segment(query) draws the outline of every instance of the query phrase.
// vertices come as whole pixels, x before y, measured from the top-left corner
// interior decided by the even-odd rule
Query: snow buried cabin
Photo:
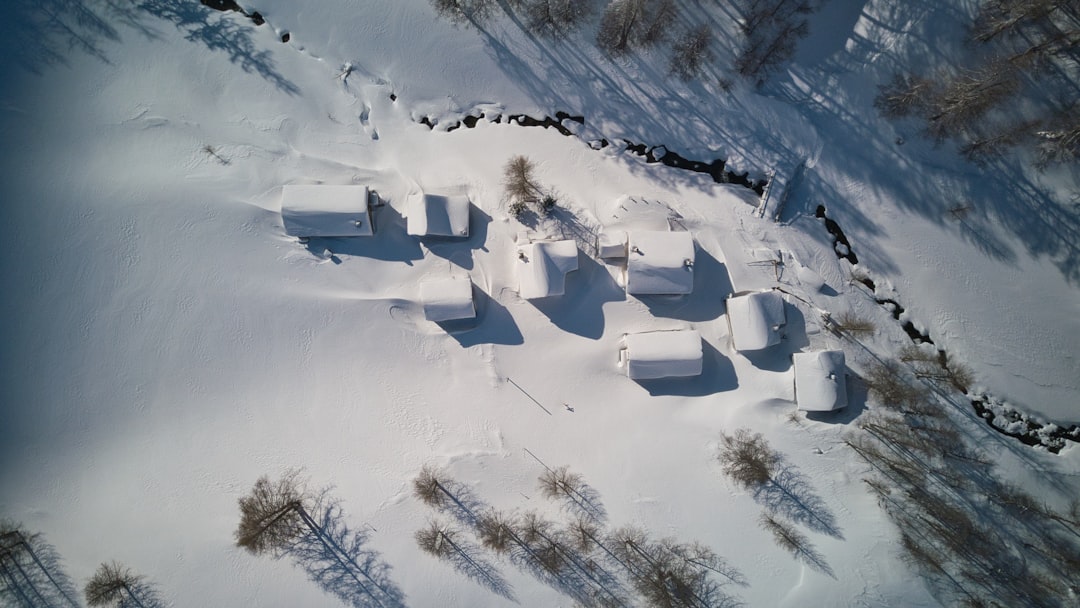
[[[626,270],[626,290],[628,294],[639,295],[683,295],[692,293],[694,284],[694,273],[695,247],[692,235],[688,232],[646,231],[633,231],[629,235]]]
[[[470,210],[470,199],[464,194],[450,195],[415,193],[409,199],[406,212],[407,222],[407,231],[409,235],[424,237],[469,238]]]
[[[847,406],[845,356],[843,352],[835,350],[793,354],[796,400],[799,410],[810,412],[827,412],[841,409]]]
[[[676,377],[691,377],[700,375],[702,371],[703,350],[701,335],[697,330],[673,330],[627,334],[624,338],[624,345],[620,353],[620,363],[625,365],[628,377],[637,380],[643,380]]]
[[[518,292],[521,298],[532,299],[563,295],[565,291],[565,282],[567,273],[578,270],[578,250],[575,241],[570,240],[527,243],[517,246],[517,260],[516,269],[518,281]]]
[[[761,350],[780,343],[783,329],[786,323],[785,304],[780,292],[773,290],[753,292],[742,292],[729,297],[726,302],[727,316],[729,331],[734,349],[740,352]]]
[[[471,280],[467,277],[442,279],[423,281],[420,286],[421,301],[426,319],[433,322],[442,322],[472,319],[476,317]]]
[[[286,234],[296,237],[339,237],[372,236],[374,232],[371,210],[372,193],[366,186],[348,185],[284,185],[282,191],[281,214]]]

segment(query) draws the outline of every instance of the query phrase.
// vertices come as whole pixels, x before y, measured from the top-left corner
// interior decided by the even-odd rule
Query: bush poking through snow
[[[725,433],[721,435],[722,444],[718,459],[725,473],[739,485],[747,489],[769,482],[772,478],[781,458],[770,446],[761,434],[752,434],[747,428],[740,428],[732,436]]]
[[[839,315],[834,319],[836,328],[842,332],[855,336],[866,336],[873,335],[877,328],[875,324],[871,321],[858,316],[850,311],[845,311]]]
[[[160,605],[153,590],[146,582],[144,577],[135,574],[129,569],[116,562],[101,564],[95,573],[86,584],[84,591],[87,603],[91,607],[108,607],[125,608],[130,607],[147,608]]]

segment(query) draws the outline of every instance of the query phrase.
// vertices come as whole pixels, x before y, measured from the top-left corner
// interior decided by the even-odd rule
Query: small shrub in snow
[[[845,311],[839,315],[834,319],[836,328],[841,331],[855,336],[872,335],[876,330],[876,326],[872,321],[860,317],[849,311]]]

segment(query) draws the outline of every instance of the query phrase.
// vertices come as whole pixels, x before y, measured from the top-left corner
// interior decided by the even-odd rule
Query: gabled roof
[[[700,375],[702,371],[702,345],[700,333],[695,330],[679,330],[677,331],[658,331],[634,334],[630,334],[625,337],[628,376],[633,379],[652,379],[668,377],[683,377]]]
[[[284,185],[282,191],[282,202],[281,213],[286,234],[298,237],[324,237],[369,236],[374,233],[369,214],[369,191],[366,186],[346,185]]]
[[[565,277],[567,273],[578,269],[578,250],[574,240],[563,240],[562,241],[530,243],[517,247],[517,257],[518,293],[523,298],[529,299],[560,295],[565,294]]]
[[[632,294],[689,294],[693,291],[694,277],[693,266],[695,255],[693,236],[688,232],[637,231],[629,233],[629,248],[627,256],[626,292]]]
[[[421,298],[426,319],[435,322],[475,318],[476,314],[473,302],[472,283],[468,277],[431,280],[422,282],[420,286]]]
[[[779,343],[781,339],[779,330],[786,322],[783,299],[780,293],[773,290],[758,292],[753,292],[727,298],[727,314],[731,337],[736,351],[750,351],[763,349]]]
[[[469,213],[470,201],[466,195],[417,194],[410,196],[407,211],[407,234],[419,236],[438,236],[460,238],[467,238],[469,234]]]
[[[843,408],[847,405],[845,357],[843,351],[821,351],[808,353],[797,353],[793,355],[795,377],[796,397],[799,409],[805,411],[831,411]]]

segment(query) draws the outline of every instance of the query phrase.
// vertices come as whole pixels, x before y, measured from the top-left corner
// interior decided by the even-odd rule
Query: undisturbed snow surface
[[[338,605],[289,564],[246,555],[232,546],[237,500],[259,476],[300,465],[316,485],[333,484],[352,527],[366,529],[411,605],[498,605],[502,601],[417,549],[411,535],[433,514],[411,496],[411,479],[425,462],[440,465],[493,506],[559,514],[534,488],[542,467],[523,450],[581,473],[604,501],[611,525],[639,523],[658,535],[705,542],[743,571],[750,586],[731,589],[752,606],[934,604],[921,582],[899,564],[893,528],[860,485],[864,467],[841,443],[866,394],[836,416],[793,424],[792,351],[844,347],[855,372],[867,359],[821,329],[814,307],[790,299],[786,342],[762,355],[743,356],[731,350],[722,299],[732,291],[775,283],[771,266],[754,263],[754,250],[781,250],[784,288],[828,311],[856,310],[884,328],[871,346],[883,354],[907,337],[849,276],[812,210],[825,204],[882,290],[895,289],[912,320],[975,372],[979,385],[1020,407],[1065,423],[1080,420],[1080,303],[1075,272],[1062,267],[1072,245],[1048,219],[1033,225],[1022,192],[999,192],[1023,202],[997,205],[977,173],[914,141],[898,148],[893,127],[873,116],[866,67],[884,73],[908,49],[886,34],[888,23],[931,30],[933,15],[836,0],[832,21],[851,28],[812,38],[815,46],[761,96],[745,93],[722,99],[710,86],[663,81],[661,56],[609,64],[581,36],[555,47],[531,40],[504,18],[480,32],[438,22],[425,0],[299,3],[270,0],[256,5],[268,27],[191,3],[142,2],[140,10],[86,2],[107,27],[81,31],[96,52],[72,49],[38,12],[60,3],[15,3],[4,19],[34,29],[64,60],[5,53],[0,96],[5,288],[0,451],[0,513],[47,535],[80,583],[104,560],[118,559],[145,575],[177,606]],[[695,293],[684,299],[625,297],[613,268],[582,255],[563,297],[526,302],[513,293],[516,224],[502,200],[501,166],[514,153],[531,157],[581,230],[617,223],[611,202],[628,193],[665,205],[698,240]],[[803,565],[779,549],[755,523],[763,507],[724,478],[714,460],[719,433],[743,426],[765,434],[807,480],[839,524],[840,535],[810,534],[836,579]],[[752,193],[584,143],[599,136],[661,144],[692,157],[720,156],[751,172],[808,158],[812,166],[779,225],[750,215]],[[283,183],[364,184],[390,203],[376,210],[377,235],[369,240],[299,243],[284,235],[278,210]],[[698,379],[635,383],[615,363],[624,333],[695,327],[705,339],[704,374]],[[404,234],[403,205],[410,192],[462,187],[474,203],[470,238],[462,242],[420,242]],[[467,274],[477,287],[478,325],[453,334],[423,319],[419,282]],[[483,110],[548,114],[561,110],[587,115],[582,137],[488,123],[447,133],[416,124],[428,114],[444,124]],[[569,600],[504,562],[499,566],[524,606],[570,605]],[[985,196],[985,212],[965,227],[945,220],[940,212],[960,197]],[[1028,176],[1027,185],[1056,208],[1069,175]],[[974,425],[980,443],[999,442],[1005,472],[1025,476],[1010,440]],[[1080,466],[1072,446],[1059,457],[1032,452],[1041,467],[1075,476]],[[557,220],[541,221],[534,236],[562,236]]]

